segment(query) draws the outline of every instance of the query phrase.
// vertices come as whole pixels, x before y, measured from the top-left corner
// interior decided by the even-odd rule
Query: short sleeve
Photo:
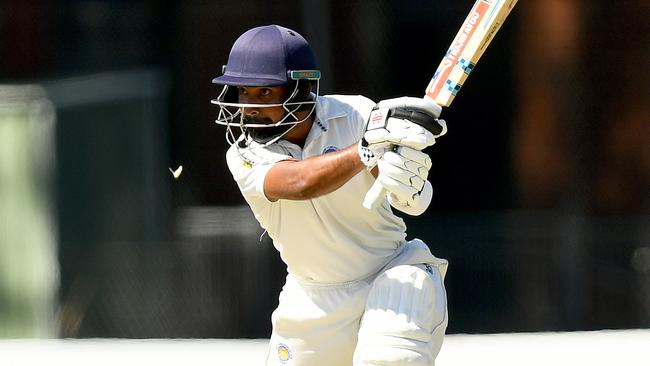
[[[358,96],[358,101],[356,104],[356,129],[359,139],[362,137],[366,122],[376,104],[375,102],[368,98],[363,96]]]
[[[264,182],[266,174],[276,162],[294,159],[289,155],[279,153],[263,148],[238,148],[234,145],[228,149],[226,156],[227,164],[232,175],[245,199],[251,204],[255,201],[259,202],[261,199],[265,202],[270,203],[264,193]]]

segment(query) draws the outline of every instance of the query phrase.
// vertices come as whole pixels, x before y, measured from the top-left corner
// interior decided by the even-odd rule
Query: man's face
[[[238,88],[239,103],[254,104],[281,104],[288,98],[288,88],[284,86],[257,87],[251,86],[243,86]],[[281,120],[285,115],[285,109],[281,106],[276,107],[252,108],[244,108],[243,113],[246,123],[263,124],[272,124]]]

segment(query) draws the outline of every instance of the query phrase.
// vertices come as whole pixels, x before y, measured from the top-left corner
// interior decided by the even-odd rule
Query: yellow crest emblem
[[[289,348],[286,344],[281,343],[276,347],[278,359],[284,364],[292,358],[292,354],[290,349]]]

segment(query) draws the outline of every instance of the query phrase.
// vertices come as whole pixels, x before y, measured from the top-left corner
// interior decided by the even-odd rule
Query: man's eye
[[[262,89],[261,88],[260,94],[263,96],[267,96],[271,94],[271,90],[266,88]]]
[[[240,94],[247,94],[247,93],[246,89],[242,88],[238,88],[239,95]]]

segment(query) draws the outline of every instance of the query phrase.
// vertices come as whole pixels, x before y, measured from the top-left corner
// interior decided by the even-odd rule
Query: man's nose
[[[259,110],[256,108],[243,108],[243,112],[245,116],[250,117],[254,117],[258,115],[259,114]]]

